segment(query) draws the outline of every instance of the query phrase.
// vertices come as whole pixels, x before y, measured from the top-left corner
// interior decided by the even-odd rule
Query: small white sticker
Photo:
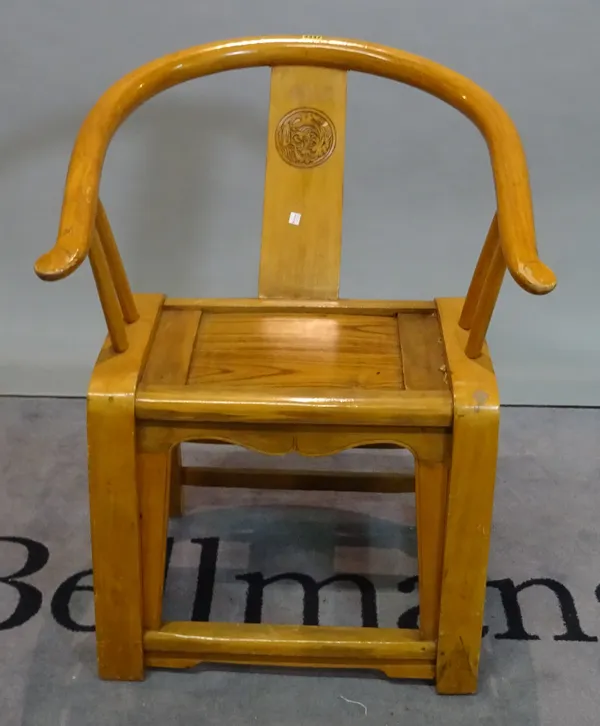
[[[289,218],[289,224],[291,224],[297,226],[300,224],[301,216],[301,214],[296,212],[291,212]]]

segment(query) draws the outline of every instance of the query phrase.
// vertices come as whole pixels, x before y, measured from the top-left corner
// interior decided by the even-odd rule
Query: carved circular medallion
[[[300,108],[287,113],[278,123],[275,134],[275,141],[278,152],[285,162],[295,167],[302,168],[314,167],[324,163],[333,153],[336,142],[335,128],[331,120],[323,112],[310,108]]]

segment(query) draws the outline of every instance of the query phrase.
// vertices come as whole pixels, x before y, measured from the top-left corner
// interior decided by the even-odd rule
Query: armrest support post
[[[94,228],[92,243],[89,250],[89,257],[92,270],[113,349],[118,353],[123,352],[128,349],[128,342],[125,325],[119,301],[111,275],[107,258],[97,231]]]

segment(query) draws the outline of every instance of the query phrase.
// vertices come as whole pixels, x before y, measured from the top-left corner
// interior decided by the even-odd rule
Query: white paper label
[[[297,226],[300,224],[301,216],[301,214],[296,212],[291,212],[289,218],[289,224],[291,224]]]

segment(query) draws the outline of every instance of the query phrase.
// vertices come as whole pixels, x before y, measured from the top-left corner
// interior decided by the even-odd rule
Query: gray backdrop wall
[[[169,0],[9,1],[3,5],[0,27],[0,393],[82,395],[105,329],[87,265],[66,281],[52,285],[39,282],[31,270],[34,259],[52,243],[57,228],[63,183],[72,143],[84,115],[106,87],[131,69],[162,54],[212,40],[245,35],[306,33],[361,38],[399,47],[435,59],[476,80],[503,103],[521,131],[530,165],[540,251],[545,261],[558,272],[559,288],[547,298],[531,298],[507,278],[489,336],[505,403],[600,405],[600,350],[598,208],[600,204],[600,95],[597,88],[600,65],[600,3],[596,0],[297,0]],[[101,191],[135,288],[181,296],[250,296],[256,294],[268,99],[268,71],[259,68],[202,79],[162,94],[134,114],[117,134],[107,159]],[[463,294],[494,208],[493,187],[486,147],[472,124],[439,101],[387,81],[355,75],[350,78],[342,278],[342,296],[408,298]]]

